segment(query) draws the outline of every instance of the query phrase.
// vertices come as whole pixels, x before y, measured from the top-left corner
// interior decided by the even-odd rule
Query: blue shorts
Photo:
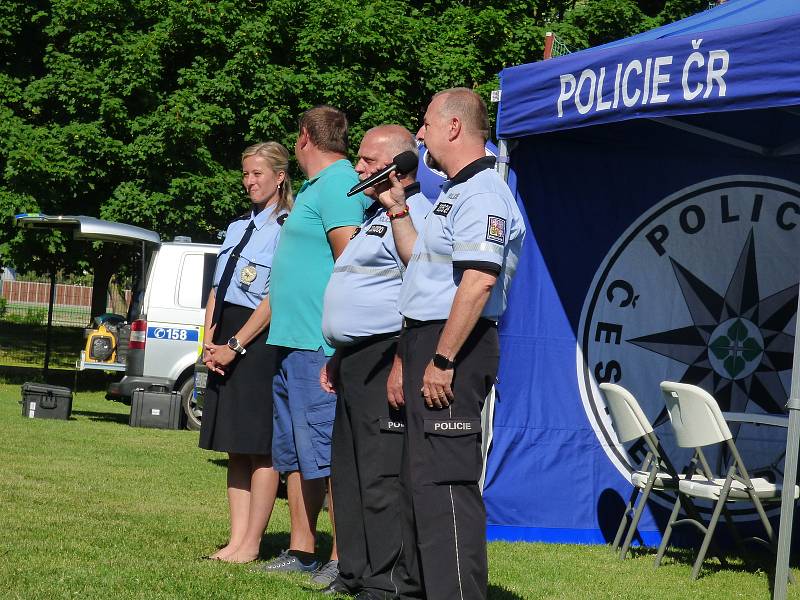
[[[305,479],[314,479],[328,476],[330,472],[331,440],[336,403],[336,395],[322,391],[319,381],[320,370],[328,359],[321,348],[316,351],[276,347],[278,354],[278,367],[273,379],[273,418],[272,459],[275,470],[283,473],[299,471]]]

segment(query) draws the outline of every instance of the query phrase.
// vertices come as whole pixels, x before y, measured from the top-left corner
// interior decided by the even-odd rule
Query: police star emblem
[[[240,282],[246,285],[250,285],[256,279],[257,275],[257,271],[254,265],[250,264],[241,269],[240,275]]]

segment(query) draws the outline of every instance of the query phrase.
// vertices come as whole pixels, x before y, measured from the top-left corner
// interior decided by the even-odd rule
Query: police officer
[[[403,596],[412,585],[401,555],[400,488],[399,479],[405,426],[399,410],[390,410],[387,401],[387,382],[395,360],[397,343],[402,324],[397,305],[405,264],[396,251],[390,223],[395,220],[415,221],[420,227],[431,206],[411,174],[402,174],[403,209],[388,212],[377,200],[367,211],[365,220],[336,262],[325,293],[322,326],[325,339],[338,350],[321,375],[321,384],[326,391],[338,391],[338,401],[333,432],[331,476],[336,519],[336,539],[339,556],[339,576],[323,591],[353,593],[363,600]],[[361,142],[356,170],[362,180],[391,162],[393,157],[405,151],[418,151],[413,135],[400,125],[382,125],[369,130]],[[399,392],[400,374],[396,369],[392,379]]]
[[[289,155],[287,149],[274,141],[249,146],[242,155],[242,182],[251,202],[251,210],[230,224],[219,252],[213,282],[206,307],[203,358],[209,373],[199,444],[202,448],[228,453],[228,494],[231,528],[229,543],[207,558],[232,562],[249,562],[257,558],[262,535],[272,510],[278,485],[278,473],[272,468],[271,451],[272,425],[272,402],[271,385],[275,358],[265,343],[271,315],[269,298],[272,257],[279,238],[281,227],[292,205],[293,197],[288,172]]]
[[[489,124],[485,104],[471,89],[455,88],[435,94],[429,105],[417,137],[423,140],[433,161],[449,177],[418,235],[409,222],[392,220],[393,232],[400,255],[411,254],[400,295],[399,308],[405,320],[399,347],[403,368],[403,398],[394,401],[406,405],[406,443],[401,480],[405,494],[404,547],[413,555],[405,558],[409,565],[419,564],[425,596],[429,600],[470,600],[486,598],[488,573],[485,532],[485,509],[478,485],[481,469],[481,408],[495,380],[499,358],[497,322],[505,308],[508,288],[515,270],[525,231],[523,220],[509,188],[493,168],[494,158],[484,156]],[[404,208],[399,183],[392,177],[392,190],[380,198],[390,212]]]

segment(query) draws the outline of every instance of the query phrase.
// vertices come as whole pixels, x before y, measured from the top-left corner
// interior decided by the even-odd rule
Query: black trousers
[[[397,346],[397,336],[374,339],[343,351],[341,356],[336,417],[333,430],[331,471],[340,579],[352,592],[365,588],[403,597],[407,589],[415,589],[419,585],[410,581],[401,553],[402,547],[399,476],[404,438],[403,418],[399,411],[390,410],[387,403],[386,386]]]
[[[477,600],[486,598],[488,582],[486,539],[486,514],[478,483],[482,469],[481,444],[481,412],[484,401],[495,381],[499,359],[499,345],[496,326],[481,318],[457,356],[453,380],[454,402],[446,409],[427,408],[420,390],[425,369],[433,356],[443,327],[443,323],[429,323],[404,330],[400,343],[400,352],[403,358],[406,430],[401,481],[405,498],[402,504],[404,511],[403,541],[406,564],[411,565],[411,578],[422,581],[422,590],[415,595],[432,600]]]

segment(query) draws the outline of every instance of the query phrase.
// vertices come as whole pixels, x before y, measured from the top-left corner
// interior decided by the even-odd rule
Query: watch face
[[[228,340],[227,344],[231,349],[235,349],[239,344],[239,343],[236,337],[232,337]]]

